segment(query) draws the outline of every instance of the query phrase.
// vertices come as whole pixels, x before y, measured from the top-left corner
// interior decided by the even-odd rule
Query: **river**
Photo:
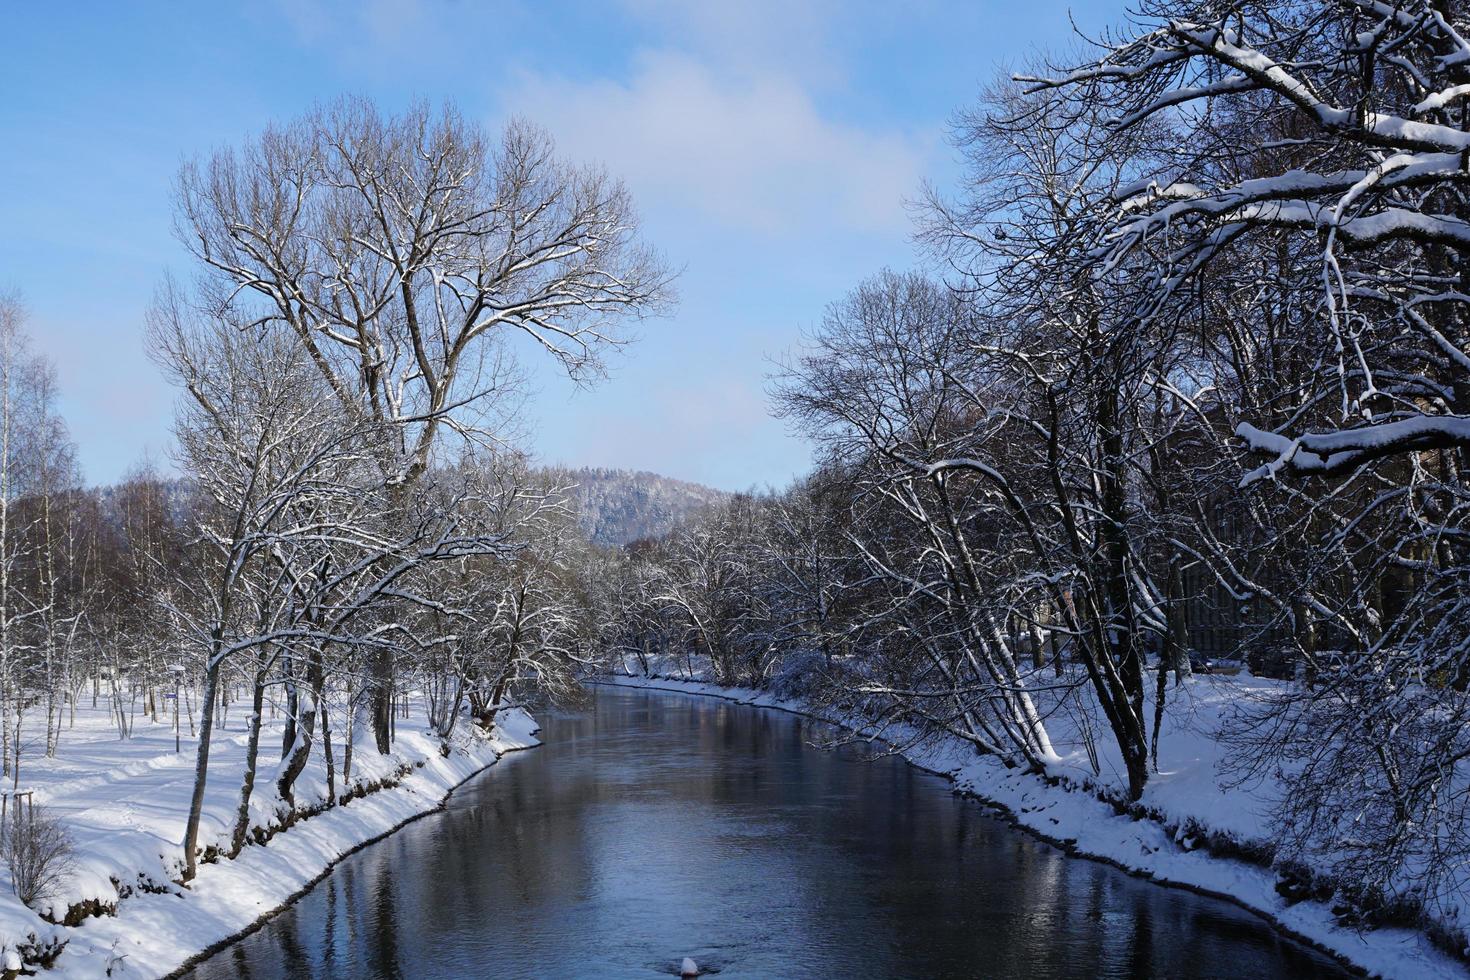
[[[541,748],[510,756],[454,793],[447,808],[347,858],[310,892],[260,930],[203,962],[191,978],[351,977],[668,977],[685,955],[728,977],[1302,977],[1347,975],[1328,959],[1278,936],[1257,918],[1227,903],[1132,878],[1109,866],[1069,856],[1012,828],[977,803],[954,796],[943,780],[857,746],[822,750],[809,744],[827,729],[797,716],[688,695],[601,687],[586,710],[546,713]]]

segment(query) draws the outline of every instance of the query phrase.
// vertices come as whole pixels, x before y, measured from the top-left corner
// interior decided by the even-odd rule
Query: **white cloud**
[[[550,129],[568,159],[599,161],[628,182],[645,210],[675,209],[690,220],[713,221],[767,234],[787,234],[815,226],[825,231],[908,232],[903,200],[916,190],[928,156],[938,143],[937,134],[874,131],[826,118],[795,78],[775,71],[745,71],[721,76],[704,63],[681,53],[646,52],[638,56],[629,80],[577,81],[554,75],[524,74],[501,95],[507,112],[525,116]]]
[[[846,68],[832,39],[837,27],[853,16],[853,8],[840,5],[837,0],[741,0],[737,2],[705,2],[686,0],[623,0],[623,7],[670,46],[697,53],[702,59],[732,70],[773,70],[823,85],[838,84],[846,78]]]

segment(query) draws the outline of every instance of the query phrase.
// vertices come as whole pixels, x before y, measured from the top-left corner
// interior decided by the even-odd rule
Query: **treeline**
[[[1155,766],[1169,687],[1220,634],[1259,671],[1285,679],[1240,707],[1227,732],[1239,768],[1221,778],[1279,780],[1280,854],[1330,874],[1356,909],[1454,912],[1463,903],[1470,808],[1470,590],[1466,464],[1470,454],[1470,223],[1465,178],[1470,23],[1455,5],[1321,0],[1210,3],[1142,0],[1130,25],[1079,64],[1037,63],[957,115],[952,135],[967,165],[958,188],[927,188],[917,230],[940,275],[883,273],[842,298],[772,382],[778,410],[818,448],[816,473],[781,495],[739,499],[627,553],[618,654],[630,666],[683,664],[725,683],[777,686],[961,738],[1016,765],[1042,771],[1058,759],[1049,730],[1071,705],[1097,722],[1126,771],[1123,801],[1143,797]]]

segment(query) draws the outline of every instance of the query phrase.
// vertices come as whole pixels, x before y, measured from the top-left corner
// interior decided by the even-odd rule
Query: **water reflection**
[[[1068,857],[1005,826],[976,805],[953,797],[943,782],[890,758],[864,759],[857,748],[826,752],[809,748],[810,724],[794,716],[679,695],[603,688],[590,710],[545,718],[545,747],[510,759],[456,794],[451,807],[349,858],[290,911],[196,969],[195,977],[653,977],[675,975],[684,955],[727,977],[1298,977],[1342,975],[1331,962],[1282,940],[1255,919],[1233,907],[1131,879],[1112,868]]]

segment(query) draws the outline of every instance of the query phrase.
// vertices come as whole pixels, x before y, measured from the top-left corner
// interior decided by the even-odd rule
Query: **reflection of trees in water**
[[[373,899],[370,907],[373,921],[368,940],[372,949],[372,962],[379,975],[393,977],[401,975],[399,956],[399,926],[395,883],[397,876],[388,862],[380,859],[374,863],[370,888]],[[405,861],[403,869],[407,879],[412,882],[415,869]]]

